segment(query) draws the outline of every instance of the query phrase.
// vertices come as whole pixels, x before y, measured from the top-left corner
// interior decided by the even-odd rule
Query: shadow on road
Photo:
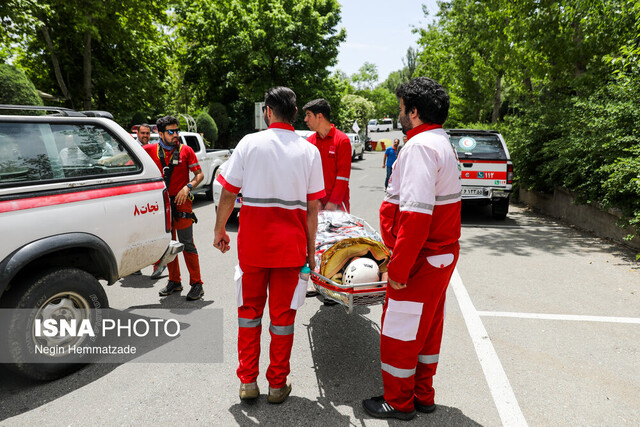
[[[463,231],[468,228],[480,228],[485,232],[469,237],[465,237],[464,251],[468,253],[478,251],[492,255],[499,256],[507,253],[519,256],[528,256],[537,255],[542,251],[552,254],[573,254],[577,252],[586,255],[594,253],[607,254],[620,259],[632,269],[640,269],[640,263],[635,261],[635,252],[622,245],[610,242],[596,236],[592,233],[578,229],[559,220],[530,211],[525,205],[512,204],[512,209],[505,220],[496,220],[491,217],[491,207],[485,206],[463,205],[462,214],[462,225]]]
[[[0,421],[32,410],[66,395],[105,376],[121,364],[94,364],[86,366],[80,370],[58,380],[47,382],[32,381],[21,377],[12,372],[4,365],[0,365],[0,376],[2,380],[0,387]],[[63,421],[52,417],[51,423]]]
[[[91,363],[86,365],[78,364],[79,370],[53,381],[36,381],[25,378],[15,372],[5,364],[0,365],[0,421],[30,411],[64,396],[105,376],[122,364],[141,359],[138,361],[154,362],[163,361],[163,356],[153,355],[154,351],[169,344],[180,337],[156,336],[152,333],[148,336],[123,335],[121,339],[118,332],[117,339],[99,338],[98,346],[116,345],[121,347],[130,346],[137,348],[135,354],[112,356],[95,356]],[[200,309],[214,302],[197,300],[186,304],[185,299],[175,295],[160,300],[160,304],[134,307],[124,310],[111,309],[108,314],[104,311],[103,315],[121,324],[127,324],[127,319],[133,323],[139,319],[151,319],[152,317],[129,313],[130,310],[153,308],[180,308],[183,314],[191,312],[199,313],[208,312]],[[180,321],[181,336],[188,334],[192,324]],[[52,423],[61,421],[52,417]],[[139,359],[150,355],[152,358]]]

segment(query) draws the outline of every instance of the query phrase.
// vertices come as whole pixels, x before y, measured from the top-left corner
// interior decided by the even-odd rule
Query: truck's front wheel
[[[108,300],[104,290],[96,278],[82,270],[74,268],[60,268],[33,275],[22,283],[14,283],[12,289],[2,298],[2,307],[16,309],[17,315],[12,315],[4,326],[0,338],[1,362],[9,363],[9,367],[23,375],[36,380],[52,380],[82,367],[83,363],[70,363],[70,359],[63,354],[45,356],[36,352],[36,346],[55,347],[65,348],[77,345],[84,339],[82,336],[48,337],[37,335],[35,331],[36,318],[41,324],[48,319],[65,319],[69,321],[75,319],[78,324],[87,318],[96,330],[99,314],[98,309],[108,309]],[[32,363],[37,359],[38,363]]]

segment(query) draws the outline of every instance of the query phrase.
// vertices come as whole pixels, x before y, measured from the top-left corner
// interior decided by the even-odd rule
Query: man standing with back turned
[[[447,118],[449,107],[449,98],[443,87],[431,79],[420,77],[399,86],[396,92],[400,106],[399,120],[409,140],[399,154],[393,169],[386,195],[380,209],[380,228],[384,243],[394,251],[388,266],[388,282],[386,299],[383,310],[381,336],[381,366],[385,395],[364,400],[363,405],[367,413],[378,418],[412,419],[417,411],[428,413],[436,409],[432,384],[438,363],[442,334],[446,291],[458,258],[459,251],[461,194],[460,171],[457,156],[442,125]]]
[[[316,131],[306,139],[317,147],[321,154],[326,196],[321,199],[321,210],[334,210],[339,209],[350,213],[349,194],[349,181],[351,169],[351,163],[352,149],[350,140],[346,134],[336,128],[330,121],[330,105],[325,99],[316,99],[305,104],[303,108],[305,115],[305,122],[311,131]]]
[[[238,313],[238,353],[239,363],[237,374],[241,382],[239,394],[241,400],[255,400],[261,394],[258,387],[261,323],[268,292],[270,319],[270,363],[266,375],[269,384],[268,403],[283,403],[291,391],[291,385],[288,380],[296,311],[302,300],[308,283],[299,281],[300,270],[306,262],[314,270],[315,240],[320,200],[324,195],[321,159],[318,150],[295,133],[292,125],[297,113],[295,92],[285,87],[273,87],[265,95],[263,117],[269,129],[245,136],[238,144],[229,160],[226,168],[217,178],[223,187],[215,225],[214,246],[223,252],[229,251],[229,237],[224,228],[234,205],[237,193],[242,191],[243,197],[238,235],[238,265],[235,273]]]

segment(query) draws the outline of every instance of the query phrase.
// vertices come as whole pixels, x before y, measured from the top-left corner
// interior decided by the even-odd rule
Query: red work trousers
[[[177,230],[172,227],[172,239],[175,240],[177,235],[178,241],[184,244],[184,248],[183,253],[186,265],[189,272],[190,279],[189,281],[190,285],[202,283],[200,270],[198,253],[193,240],[193,225]],[[181,276],[178,257],[177,255],[174,260],[167,265],[169,272],[169,280],[181,283]]]
[[[437,367],[443,331],[444,309],[447,288],[458,258],[459,246],[456,242],[439,255],[427,255],[422,251],[411,270],[406,288],[399,290],[388,287],[382,318],[381,351],[381,363],[385,400],[396,410],[408,412],[414,410],[414,399],[421,404],[430,405],[434,403],[434,391],[432,383]]]
[[[267,291],[269,296],[270,333],[271,337],[270,348],[270,364],[266,374],[269,385],[273,388],[279,388],[285,386],[287,377],[290,371],[290,358],[293,342],[296,310],[290,308],[299,277],[300,267],[272,268],[265,268],[246,265],[241,263],[242,277],[236,278],[238,305],[238,319],[239,323],[238,340],[238,351],[239,363],[237,374],[242,383],[255,382],[259,374],[260,340],[262,326],[261,321],[267,298]]]

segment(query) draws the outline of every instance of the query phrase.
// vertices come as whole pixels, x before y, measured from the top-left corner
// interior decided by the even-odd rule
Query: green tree
[[[6,30],[14,37],[19,37],[19,50],[16,61],[40,89],[65,99],[67,106],[78,108],[97,108],[111,111],[119,122],[128,122],[137,110],[155,111],[164,109],[165,84],[170,51],[168,36],[159,25],[169,23],[167,1],[137,0],[93,3],[77,0],[64,1],[60,0],[7,0],[9,4],[8,10],[20,10],[22,14],[1,12],[12,25]]]
[[[23,72],[14,66],[7,64],[0,64],[0,103],[5,104],[32,105],[42,105],[42,101],[34,85]]]
[[[351,76],[351,80],[357,89],[362,90],[368,89],[372,91],[376,84],[379,77],[376,65],[368,62],[366,62],[360,67],[359,71]]]
[[[207,112],[202,112],[197,116],[196,121],[196,125],[199,133],[202,133],[205,139],[211,144],[208,145],[212,146],[218,138],[218,128],[215,122],[211,116]]]
[[[359,91],[358,94],[372,102],[375,107],[374,115],[370,117],[380,118],[385,117],[397,118],[399,104],[394,92],[392,94],[385,86],[384,88],[382,85],[372,90]]]
[[[351,94],[343,95],[341,102],[342,109],[341,107],[337,115],[334,119],[334,122],[337,127],[345,132],[351,132],[354,123],[356,120],[360,129],[365,129],[369,119],[375,115],[375,105],[370,101],[360,96]]]
[[[262,100],[267,89],[276,85],[284,85],[293,88],[300,101],[327,96],[333,89],[327,68],[336,64],[339,43],[345,40],[345,31],[336,29],[340,19],[340,6],[336,0],[250,0],[246,1],[230,0],[204,1],[186,0],[176,8],[177,15],[183,17],[177,28],[180,62],[184,68],[184,81],[198,98],[198,102],[205,105],[218,101],[226,106],[232,119],[231,124],[237,131],[245,131],[253,128],[253,103]]]
[[[210,105],[208,109],[209,113],[217,126],[218,132],[218,138],[215,140],[221,143],[221,146],[227,147],[229,146],[230,138],[229,129],[230,131],[230,119],[228,115],[226,107],[220,103],[215,102]]]

